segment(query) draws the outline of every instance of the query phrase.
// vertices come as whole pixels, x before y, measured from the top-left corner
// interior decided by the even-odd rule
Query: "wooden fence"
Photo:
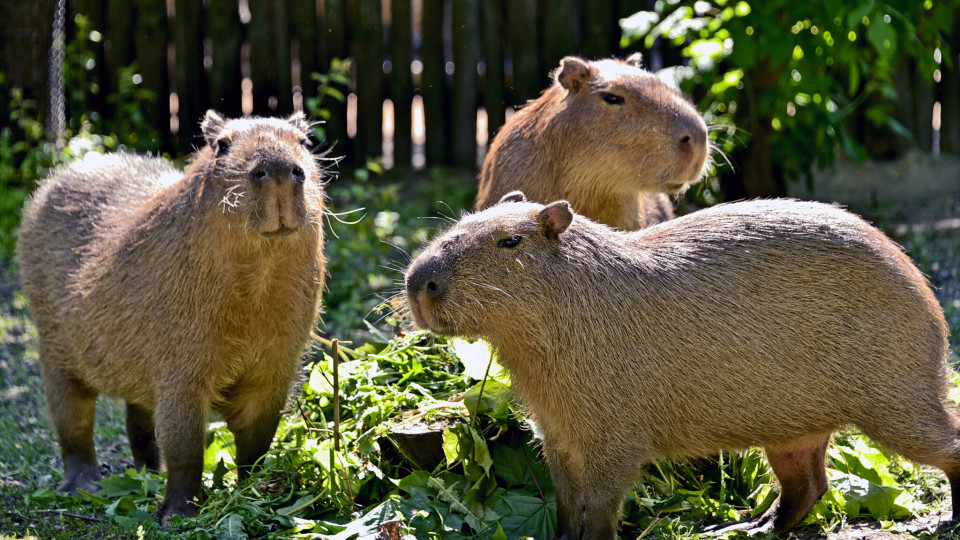
[[[327,101],[333,115],[326,127],[329,140],[336,142],[334,153],[355,164],[387,152],[388,162],[401,166],[435,164],[475,167],[484,142],[495,134],[512,108],[536,97],[548,83],[548,74],[565,54],[581,54],[593,58],[631,53],[619,48],[619,18],[651,7],[652,0],[371,0],[69,0],[68,21],[76,14],[85,14],[102,36],[92,50],[96,66],[90,75],[100,88],[91,108],[110,115],[112,105],[104,100],[117,86],[117,70],[136,61],[143,86],[161,98],[145,114],[161,131],[161,149],[182,155],[198,144],[199,121],[205,110],[212,107],[230,116],[288,114],[316,95],[318,87],[309,74],[328,72],[333,58],[352,59],[347,103]],[[920,148],[960,153],[960,88],[956,58],[939,83],[918,80],[908,65],[897,83],[901,96],[897,119],[911,131]],[[865,121],[854,118],[851,123],[876,154],[882,154],[885,141]],[[643,51],[652,70],[681,61],[675,49]]]
[[[326,73],[333,58],[352,58],[348,103],[328,102],[333,116],[327,126],[328,137],[337,142],[335,152],[354,162],[381,155],[383,147],[384,103],[388,101],[391,160],[399,166],[416,163],[474,166],[477,160],[477,111],[487,131],[479,136],[481,142],[500,128],[509,109],[536,97],[548,82],[547,76],[565,54],[602,57],[620,53],[618,19],[647,7],[647,0],[592,2],[573,0],[154,0],[70,0],[70,14],[84,13],[103,36],[94,53],[98,60],[94,75],[104,96],[110,94],[117,69],[136,60],[143,87],[162,97],[148,114],[157,126],[165,127],[161,148],[183,154],[197,144],[198,121],[208,107],[232,116],[244,114],[271,115],[290,113],[316,94],[317,86],[310,73]],[[414,108],[425,132],[411,135]],[[110,111],[110,103],[97,103],[99,110]]]

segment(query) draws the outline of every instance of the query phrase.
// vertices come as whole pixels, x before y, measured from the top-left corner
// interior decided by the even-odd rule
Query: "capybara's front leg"
[[[282,393],[278,389],[267,395],[248,395],[236,401],[243,404],[241,408],[231,412],[226,418],[228,427],[234,434],[236,447],[236,464],[238,468],[238,476],[241,480],[246,478],[252,472],[253,467],[268,450],[274,438],[281,414],[279,414],[286,400],[286,388]]]
[[[93,438],[97,393],[58,367],[53,366],[49,360],[43,366],[44,386],[49,408],[60,442],[64,467],[64,479],[58,490],[65,493],[78,494],[81,489],[88,492],[93,492],[101,489],[95,482],[102,479],[97,462]],[[41,359],[52,354],[44,350],[41,342]]]
[[[191,516],[196,513],[202,494],[201,487],[207,415],[206,401],[198,397],[199,392],[174,389],[163,393],[159,397],[155,414],[157,440],[167,468],[167,479],[165,496],[158,512],[161,523],[172,515]]]
[[[569,453],[562,451],[551,437],[547,436],[544,439],[544,451],[549,467],[556,495],[557,514],[556,531],[553,540],[577,540],[581,538],[584,525],[584,506],[583,495],[580,488],[582,480],[582,459],[577,459]]]

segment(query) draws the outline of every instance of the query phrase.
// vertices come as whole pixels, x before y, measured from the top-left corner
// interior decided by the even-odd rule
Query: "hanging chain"
[[[48,82],[49,96],[49,111],[47,119],[47,131],[54,136],[58,149],[62,149],[65,143],[66,112],[63,73],[63,65],[65,53],[65,36],[66,0],[57,0],[55,8],[52,29],[52,37],[50,49]]]

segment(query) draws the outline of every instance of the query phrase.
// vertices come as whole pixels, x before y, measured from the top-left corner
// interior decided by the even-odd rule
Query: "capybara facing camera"
[[[490,342],[511,375],[515,391],[543,429],[543,448],[557,493],[557,535],[561,539],[615,539],[620,509],[641,464],[665,457],[705,455],[723,449],[762,447],[781,486],[780,496],[766,512],[750,521],[719,526],[715,530],[786,531],[799,523],[828,487],[823,458],[832,432],[853,424],[876,441],[909,459],[943,469],[951,484],[955,517],[960,503],[960,426],[956,406],[948,401],[947,326],[941,309],[922,274],[898,246],[860,218],[834,206],[788,200],[763,200],[720,205],[635,232],[619,232],[573,213],[567,201],[536,205],[517,192],[504,196],[498,205],[465,217],[426,246],[405,275],[407,307],[417,326],[437,333],[482,338]]]
[[[58,170],[43,182],[25,209],[17,251],[23,285],[38,330],[40,360],[49,408],[61,445],[64,464],[63,492],[95,491],[100,477],[93,441],[94,408],[99,393],[126,400],[126,424],[136,467],[160,468],[161,455],[169,476],[159,517],[194,514],[200,493],[208,411],[219,411],[235,436],[238,471],[242,478],[269,447],[317,313],[325,275],[321,218],[324,208],[323,171],[308,148],[309,125],[301,113],[286,119],[226,119],[209,110],[201,127],[207,145],[195,153],[185,174],[156,158],[122,154],[91,157]]]

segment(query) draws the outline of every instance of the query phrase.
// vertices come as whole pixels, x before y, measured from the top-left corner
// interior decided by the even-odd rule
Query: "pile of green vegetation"
[[[442,214],[457,214],[472,198],[472,178],[434,171],[400,177],[370,175],[367,170],[345,174],[328,185],[333,213],[364,207],[364,212],[330,222],[327,252],[331,260],[325,319],[306,365],[301,393],[289,408],[260,472],[238,485],[232,462],[233,437],[220,421],[210,424],[204,476],[207,498],[197,517],[176,520],[163,532],[152,515],[161,499],[164,475],[122,469],[131,462],[122,429],[121,407],[110,401],[98,421],[98,447],[112,448],[114,474],[103,480],[103,490],[81,498],[54,494],[60,472],[54,456],[57,451],[36,412],[42,405],[33,338],[20,295],[3,304],[10,355],[0,362],[4,388],[24,386],[34,399],[18,409],[14,399],[2,415],[9,418],[30,414],[49,447],[41,457],[23,451],[3,453],[2,474],[13,481],[0,487],[5,513],[0,519],[0,532],[32,533],[44,537],[71,537],[80,529],[99,537],[270,538],[374,538],[382,529],[421,538],[549,538],[554,531],[555,504],[551,480],[539,452],[535,426],[511,400],[509,375],[498,369],[485,345],[406,330],[385,311],[363,320],[363,315],[397,291],[405,256],[444,224]],[[721,453],[708,460],[654,463],[644,470],[624,505],[622,537],[689,538],[704,524],[762,513],[778,494],[761,451],[754,449],[738,453]],[[940,511],[947,487],[943,476],[886,453],[855,431],[838,435],[827,456],[831,487],[804,523],[815,530],[832,531],[850,520],[867,519],[896,530],[897,520]],[[960,254],[960,242],[939,241],[935,253],[921,249],[937,239],[914,235],[908,243],[924,266]],[[401,449],[405,432],[434,429],[433,450],[412,456]],[[0,430],[0,440],[13,437],[22,449],[36,433],[5,434],[17,426],[14,419]],[[340,348],[336,379],[327,336],[354,339]]]

